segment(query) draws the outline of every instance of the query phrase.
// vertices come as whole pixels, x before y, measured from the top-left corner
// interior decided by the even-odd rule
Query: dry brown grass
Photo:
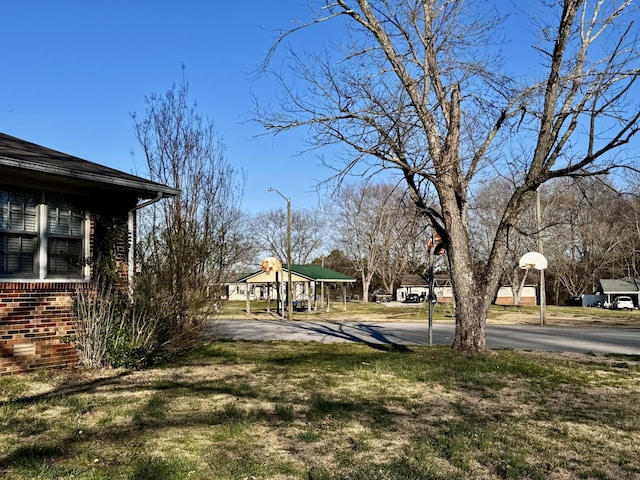
[[[406,353],[383,352],[361,345],[227,342],[214,344],[175,366],[132,372],[120,370],[39,373],[0,379],[0,474],[7,479],[117,478],[266,479],[456,479],[546,478],[559,479],[599,478],[622,479],[640,478],[640,358],[536,353],[501,352],[488,356],[461,357],[449,349],[417,347]]]
[[[314,320],[323,321],[327,320],[336,321],[409,321],[424,322],[428,320],[428,310],[426,305],[393,302],[380,304],[370,303],[349,302],[345,311],[341,303],[337,302],[331,306],[330,310],[323,309],[312,312],[294,312],[294,319],[307,321]],[[552,306],[546,306],[546,325],[553,326],[631,327],[640,328],[640,310],[632,311],[616,311],[597,308]],[[492,306],[489,313],[488,323],[509,325],[538,325],[540,321],[539,307],[522,307],[519,311],[511,307]],[[224,319],[267,319],[280,318],[275,311],[267,312],[263,304],[255,302],[250,313],[245,313],[246,302],[228,302],[219,316]],[[453,322],[453,307],[443,304],[436,304],[433,317],[435,322]]]

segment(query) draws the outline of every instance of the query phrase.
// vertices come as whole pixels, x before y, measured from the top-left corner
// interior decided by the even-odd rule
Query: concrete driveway
[[[249,340],[279,340],[331,342],[352,342],[395,345],[428,345],[428,326],[426,322],[331,322],[267,320],[220,320],[212,321],[211,333],[221,338]],[[508,348],[520,350],[608,353],[640,355],[640,329],[612,328],[589,328],[488,325],[487,330],[487,344],[492,349]],[[433,345],[451,345],[453,341],[454,327],[453,323],[433,323]]]

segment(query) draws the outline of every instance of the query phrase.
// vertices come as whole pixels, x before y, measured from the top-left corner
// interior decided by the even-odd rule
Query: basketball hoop
[[[438,233],[434,233],[429,239],[427,243],[428,251],[433,253],[434,255],[439,256],[443,255],[445,253],[446,249],[443,244],[440,236]]]
[[[540,271],[540,326],[544,325],[544,311],[545,307],[544,282],[544,270],[548,267],[547,259],[540,252],[528,252],[521,257],[519,261],[519,267],[525,271],[520,288],[523,288],[530,269],[535,269]]]
[[[547,268],[548,264],[547,260],[541,253],[537,252],[528,252],[521,257],[519,261],[519,268],[526,270],[528,270],[532,268],[538,270],[543,270]]]
[[[282,271],[282,264],[280,260],[275,257],[267,257],[261,264],[261,270],[268,275],[272,272],[278,272]]]

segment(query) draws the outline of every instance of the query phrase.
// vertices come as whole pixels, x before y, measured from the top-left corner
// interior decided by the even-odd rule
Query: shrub
[[[155,359],[162,357],[158,350],[159,327],[152,316],[146,314],[143,308],[130,301],[128,294],[108,280],[100,279],[95,284],[94,288],[78,290],[74,297],[74,313],[77,324],[76,334],[73,340],[77,347],[81,363],[87,367],[96,368],[108,366],[140,367],[153,364]]]

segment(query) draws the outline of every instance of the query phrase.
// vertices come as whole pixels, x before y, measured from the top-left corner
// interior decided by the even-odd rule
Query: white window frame
[[[78,275],[72,275],[48,274],[48,213],[47,192],[41,192],[33,191],[41,199],[36,207],[36,220],[37,230],[36,245],[34,255],[34,275],[28,275],[24,273],[8,274],[0,274],[0,282],[8,282],[12,283],[23,282],[53,282],[74,283],[88,281],[90,274],[90,267],[87,262],[90,252],[90,237],[89,233],[90,217],[86,210],[82,210],[83,216],[81,227],[81,252],[82,264]],[[50,194],[72,205],[75,203],[64,195]],[[0,190],[19,193],[19,189],[4,186],[0,186]],[[57,238],[58,235],[51,235]]]

